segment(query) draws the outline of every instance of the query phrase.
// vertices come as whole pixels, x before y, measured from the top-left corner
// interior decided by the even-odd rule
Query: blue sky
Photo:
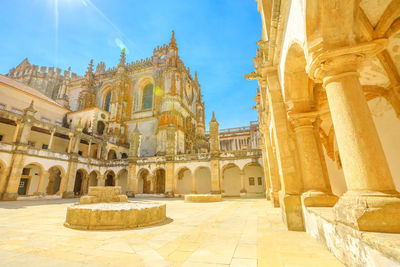
[[[210,120],[214,110],[221,129],[248,125],[249,121],[257,119],[256,111],[252,110],[257,83],[247,81],[242,77],[253,70],[253,58],[256,53],[256,43],[261,37],[261,25],[256,0],[89,0],[0,0],[0,35],[2,39],[0,46],[0,73],[5,74],[27,57],[33,65],[58,67],[63,70],[68,68],[80,75],[84,74],[91,58],[96,66],[99,61],[105,62],[107,68],[118,64],[121,47],[127,47],[127,62],[133,61],[151,56],[155,46],[170,42],[171,30],[174,30],[179,50],[179,55],[192,72],[197,71],[206,107],[206,122]]]

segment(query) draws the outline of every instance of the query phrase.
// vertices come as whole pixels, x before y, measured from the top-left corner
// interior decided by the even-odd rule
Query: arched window
[[[152,108],[153,96],[153,84],[150,84],[146,85],[143,91],[143,97],[142,106],[142,110],[147,110]]]
[[[112,94],[111,91],[107,93],[104,104],[104,110],[105,110],[109,112],[110,112],[110,108],[111,94]]]

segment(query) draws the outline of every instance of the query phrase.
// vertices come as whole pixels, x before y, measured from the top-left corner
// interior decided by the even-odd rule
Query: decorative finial
[[[215,113],[213,111],[212,120],[210,121],[215,122],[216,122]]]
[[[172,30],[172,35],[169,45],[170,48],[174,48],[177,49],[177,46],[175,36],[174,30]]]
[[[88,69],[86,73],[86,75],[92,74],[93,70],[93,59],[91,59],[89,65],[88,64]]]
[[[195,81],[198,81],[197,71],[195,71]]]
[[[126,57],[125,52],[125,48],[123,48],[121,53],[119,65],[117,66],[123,66],[125,65]]]

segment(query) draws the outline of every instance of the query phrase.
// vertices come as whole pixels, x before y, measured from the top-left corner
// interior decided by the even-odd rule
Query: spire
[[[196,72],[195,70],[195,81],[198,82],[197,70]]]
[[[212,121],[211,119],[212,122],[216,122],[215,113],[213,111]]]
[[[126,57],[125,52],[125,48],[123,48],[121,53],[120,60],[118,67],[123,66],[125,66]]]
[[[177,46],[175,36],[174,30],[172,30],[172,35],[169,45],[170,49],[171,48],[177,49]]]
[[[89,65],[88,64],[88,69],[86,73],[86,75],[88,75],[92,74],[93,70],[93,59],[91,59]]]

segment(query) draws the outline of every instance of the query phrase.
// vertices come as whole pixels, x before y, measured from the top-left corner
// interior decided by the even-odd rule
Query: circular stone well
[[[185,195],[184,199],[186,203],[187,202],[218,202],[222,200],[222,195],[220,194],[188,194],[190,195]]]
[[[127,229],[151,225],[163,222],[167,219],[166,214],[166,205],[164,204],[144,202],[112,202],[108,203],[82,204],[76,204],[69,207],[68,206],[66,220],[64,224],[68,228],[84,230],[104,230]]]

